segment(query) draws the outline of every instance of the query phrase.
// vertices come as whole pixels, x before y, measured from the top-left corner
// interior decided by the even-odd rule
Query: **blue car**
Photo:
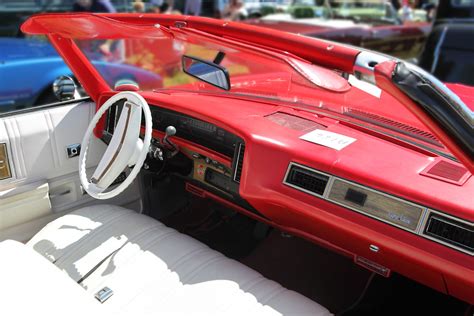
[[[73,77],[72,72],[58,55],[53,47],[45,40],[34,38],[0,38],[0,112],[29,107],[53,102],[57,100],[52,91],[52,84],[57,77],[64,75]],[[120,80],[126,79],[135,81],[141,87],[151,86],[158,87],[162,85],[162,77],[154,73],[122,63],[98,61],[94,63],[112,88]]]

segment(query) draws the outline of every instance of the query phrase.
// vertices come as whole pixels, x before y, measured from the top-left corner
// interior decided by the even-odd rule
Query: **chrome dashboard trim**
[[[243,143],[239,143],[239,145],[237,149],[237,155],[234,170],[233,177],[233,181],[237,183],[240,183],[240,179],[238,182],[236,179],[238,169],[239,159],[240,161],[241,150]],[[243,169],[243,164],[242,167]]]
[[[395,222],[390,221],[356,208],[343,203],[337,201],[333,199],[328,196],[327,200],[332,203],[342,206],[345,208],[349,209],[364,215],[375,219],[383,222],[412,233],[418,234],[417,228],[419,230],[420,223],[425,213],[426,215],[427,208],[418,204],[414,203],[374,189],[337,177],[333,177],[336,179],[351,185],[357,187],[379,194],[386,197],[421,209],[420,217],[414,230],[406,227]]]
[[[321,198],[326,199],[327,194],[329,194],[329,189],[331,181],[331,175],[325,173],[294,162],[290,162],[284,176],[283,180],[283,184],[298,190],[317,197]],[[322,195],[316,193],[302,188],[300,187],[287,182],[288,175],[290,171],[292,166],[296,166],[304,169],[318,174],[323,175],[329,178],[325,190]]]
[[[474,226],[472,222],[438,211],[423,206],[375,189],[343,179],[307,166],[294,162],[290,162],[285,173],[282,184],[291,187],[300,191],[322,199],[345,208],[356,212],[374,219],[404,230],[411,233],[438,243],[469,255],[474,256],[474,253],[462,248],[435,238],[424,233],[430,215],[435,214],[446,217],[450,219],[470,226]],[[368,213],[358,209],[333,200],[329,196],[330,193],[336,180],[338,180],[384,196],[421,209],[421,213],[416,228],[413,230],[403,226]],[[292,166],[297,166],[312,172],[329,177],[324,193],[321,195],[304,189],[289,183],[286,180],[290,171]]]
[[[428,209],[425,217],[422,224],[422,228],[420,232],[420,236],[443,245],[457,250],[472,256],[474,256],[474,252],[471,252],[467,250],[452,244],[445,242],[444,241],[428,235],[424,233],[427,225],[428,224],[428,220],[431,214],[435,214],[444,217],[448,218],[456,222],[459,222],[474,227],[473,223],[466,220],[455,217],[442,212],[430,209]],[[448,223],[455,226],[457,226],[456,225],[452,223]],[[442,221],[444,220],[440,219],[438,220]]]

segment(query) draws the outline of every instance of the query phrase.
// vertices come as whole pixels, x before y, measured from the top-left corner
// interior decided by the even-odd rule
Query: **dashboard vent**
[[[236,157],[236,162],[234,170],[234,178],[233,176],[234,181],[240,183],[241,176],[244,158],[245,146],[243,143],[239,143],[238,146]]]
[[[310,120],[293,115],[282,112],[276,112],[265,117],[269,120],[281,126],[298,131],[303,131],[317,129],[322,129],[327,127],[325,126]]]
[[[424,173],[424,175],[441,180],[458,184],[463,184],[469,177],[469,173],[467,169],[462,166],[452,163],[447,161],[441,160],[428,168]]]
[[[439,141],[434,135],[430,133],[400,122],[395,121],[378,115],[354,109],[348,109],[344,114],[348,116],[368,122],[394,131],[399,132],[404,134],[427,142],[442,148],[442,145]]]
[[[320,196],[322,196],[329,180],[328,176],[318,173],[308,168],[296,165],[292,165],[286,177],[285,182],[286,184],[306,192]]]
[[[428,219],[424,233],[433,238],[468,251],[472,253],[474,250],[474,226],[436,214],[432,214]]]

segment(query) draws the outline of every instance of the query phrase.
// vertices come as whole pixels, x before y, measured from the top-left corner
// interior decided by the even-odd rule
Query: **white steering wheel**
[[[152,116],[148,105],[144,98],[135,92],[125,91],[116,94],[106,101],[96,113],[89,125],[81,144],[81,151],[79,159],[79,174],[81,183],[85,191],[91,196],[97,199],[109,199],[119,194],[127,188],[133,181],[139,172],[147,156],[152,136]],[[127,100],[124,103],[120,116],[116,124],[112,138],[105,152],[92,176],[90,182],[87,178],[86,171],[86,160],[89,142],[96,124],[106,111],[118,101],[123,99]],[[127,166],[134,166],[134,167],[124,182],[108,192],[104,192],[113,182]],[[145,117],[145,133],[143,142],[139,137],[141,126],[141,119],[142,109]]]

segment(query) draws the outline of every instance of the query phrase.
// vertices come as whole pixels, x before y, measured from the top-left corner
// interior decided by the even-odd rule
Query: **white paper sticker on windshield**
[[[301,139],[321,145],[337,150],[341,150],[355,141],[357,139],[335,133],[323,130],[317,129],[306,134],[301,136],[300,139]]]

